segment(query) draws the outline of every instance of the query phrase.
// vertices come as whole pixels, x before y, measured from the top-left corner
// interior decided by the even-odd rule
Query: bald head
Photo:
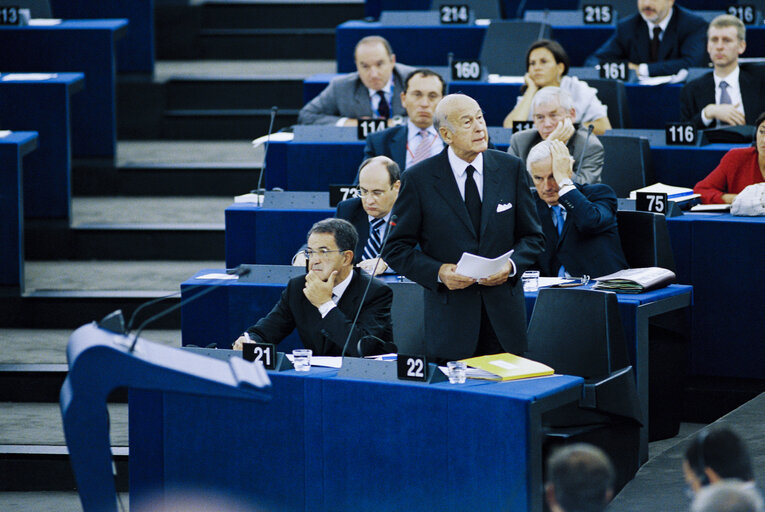
[[[451,147],[455,154],[464,161],[471,162],[479,154],[488,148],[488,134],[484,117],[480,107],[476,101],[468,96],[460,94],[452,94],[444,97],[436,107],[434,125],[446,144]]]

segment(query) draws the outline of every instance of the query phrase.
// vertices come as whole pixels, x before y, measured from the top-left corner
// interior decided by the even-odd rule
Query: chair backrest
[[[629,365],[626,341],[619,313],[616,294],[582,289],[562,289],[544,288],[539,291],[528,328],[528,351],[525,357],[548,364],[558,373],[581,376],[588,379],[607,376]]]
[[[646,186],[654,181],[650,158],[650,147],[647,138],[606,135],[598,136],[604,147],[604,164],[601,176],[602,182],[611,186],[619,197],[628,197],[629,192]]]
[[[528,22],[517,20],[495,20],[487,28],[480,54],[481,65],[486,68],[489,73],[510,76],[523,76],[526,72],[526,64],[525,57],[528,47],[535,41],[541,38],[550,38],[551,26],[547,24],[535,22]]]
[[[603,104],[607,106],[608,110],[608,117],[613,128],[629,128],[631,124],[630,116],[625,86],[623,82],[619,80],[595,79],[586,79],[587,84],[596,89],[598,97]]]
[[[456,4],[463,5],[467,5],[474,15],[473,19],[498,19],[502,18],[500,4],[499,0],[461,0]],[[439,10],[441,5],[451,4],[450,2],[443,0],[432,0],[430,6],[430,10]]]
[[[657,266],[676,271],[674,256],[668,231],[665,215],[648,212],[619,210],[617,214],[618,229],[623,251],[630,267],[635,268]]]
[[[399,352],[403,354],[425,354],[424,337],[424,325],[422,320],[424,316],[424,289],[419,285],[410,281],[394,282],[389,283],[393,293],[393,299],[391,309],[391,315],[393,323],[393,336]]]

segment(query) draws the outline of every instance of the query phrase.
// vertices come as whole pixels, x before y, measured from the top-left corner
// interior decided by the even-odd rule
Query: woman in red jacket
[[[765,182],[765,111],[756,120],[756,142],[754,147],[732,149],[724,155],[719,164],[711,173],[694,187],[694,192],[701,194],[702,202],[706,204],[723,203],[731,203],[742,190],[752,184]]]

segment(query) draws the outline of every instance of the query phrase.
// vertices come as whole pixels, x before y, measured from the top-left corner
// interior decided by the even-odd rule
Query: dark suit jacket
[[[298,124],[334,124],[342,117],[356,118],[369,117],[373,115],[370,103],[369,90],[363,85],[357,71],[334,78],[324,90],[301,109],[298,118]],[[404,89],[404,82],[406,78],[415,68],[400,64],[395,64],[393,75],[394,89],[391,104],[391,111],[393,116],[399,115],[406,116],[406,112],[401,103],[400,94]]]
[[[681,107],[681,120],[693,122],[698,129],[715,128],[715,122],[706,127],[701,120],[701,112],[706,105],[715,103],[716,92],[714,82],[713,71],[688,83],[682,88],[680,97]],[[740,68],[739,75],[739,85],[747,124],[754,125],[757,118],[765,109],[765,82],[759,77]]]
[[[359,263],[363,258],[363,251],[367,243],[369,236],[369,216],[364,210],[361,202],[361,198],[351,198],[338,203],[335,217],[349,221],[357,229],[359,240],[354,253],[354,263]]]
[[[536,206],[545,236],[545,250],[539,256],[534,266],[538,268],[543,276],[556,277],[561,264],[571,276],[589,275],[594,278],[629,268],[622,250],[616,219],[617,199],[613,189],[604,184],[584,185],[575,184],[576,189],[560,197],[559,202],[566,210],[567,214],[562,233],[559,235],[553,222],[550,207],[534,192]]]
[[[299,276],[290,280],[279,301],[269,314],[247,329],[253,340],[259,339],[269,343],[278,344],[296,328],[306,348],[312,349],[314,355],[340,355],[361,299],[370,277],[354,268],[352,280],[336,306],[323,318],[316,307],[311,304],[303,293],[305,277]],[[392,341],[393,335],[390,311],[392,302],[392,291],[385,283],[373,278],[349,343],[346,354],[358,356],[357,347],[358,340],[367,335],[374,335],[385,341]]]
[[[527,349],[525,303],[520,276],[543,249],[544,239],[529,188],[529,181],[519,159],[503,152],[488,149],[484,154],[484,178],[480,238],[474,229],[450,167],[446,148],[440,154],[413,166],[403,174],[402,187],[394,207],[398,222],[391,232],[383,258],[396,270],[424,287],[425,339],[427,356],[442,359],[459,359],[472,356],[476,349],[480,326],[482,301],[503,349],[519,354]],[[457,263],[464,251],[491,258],[502,255],[511,249],[515,250],[512,257],[517,273],[502,285],[491,287],[476,284],[462,290],[451,291],[438,282],[438,270],[443,263]]]
[[[408,137],[408,122],[404,124],[371,134],[366,139],[364,154],[365,159],[377,156],[386,156],[392,159],[398,164],[401,171],[405,170],[406,164],[406,149]]]
[[[619,23],[613,35],[592,55],[586,61],[585,66],[593,66],[603,61],[626,60],[636,64],[647,63],[650,76],[671,75],[684,68],[703,66],[707,60],[706,53],[706,34],[707,24],[704,19],[675,4],[672,16],[659,46],[658,62],[650,63],[650,39],[647,24],[638,13],[628,17]]]

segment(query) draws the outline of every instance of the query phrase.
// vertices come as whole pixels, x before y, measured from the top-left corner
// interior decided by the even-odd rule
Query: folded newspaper
[[[675,281],[676,276],[673,272],[667,269],[659,267],[647,267],[643,268],[634,268],[622,270],[608,275],[596,278],[596,283],[593,289],[607,290],[619,293],[640,293],[667,286]]]

